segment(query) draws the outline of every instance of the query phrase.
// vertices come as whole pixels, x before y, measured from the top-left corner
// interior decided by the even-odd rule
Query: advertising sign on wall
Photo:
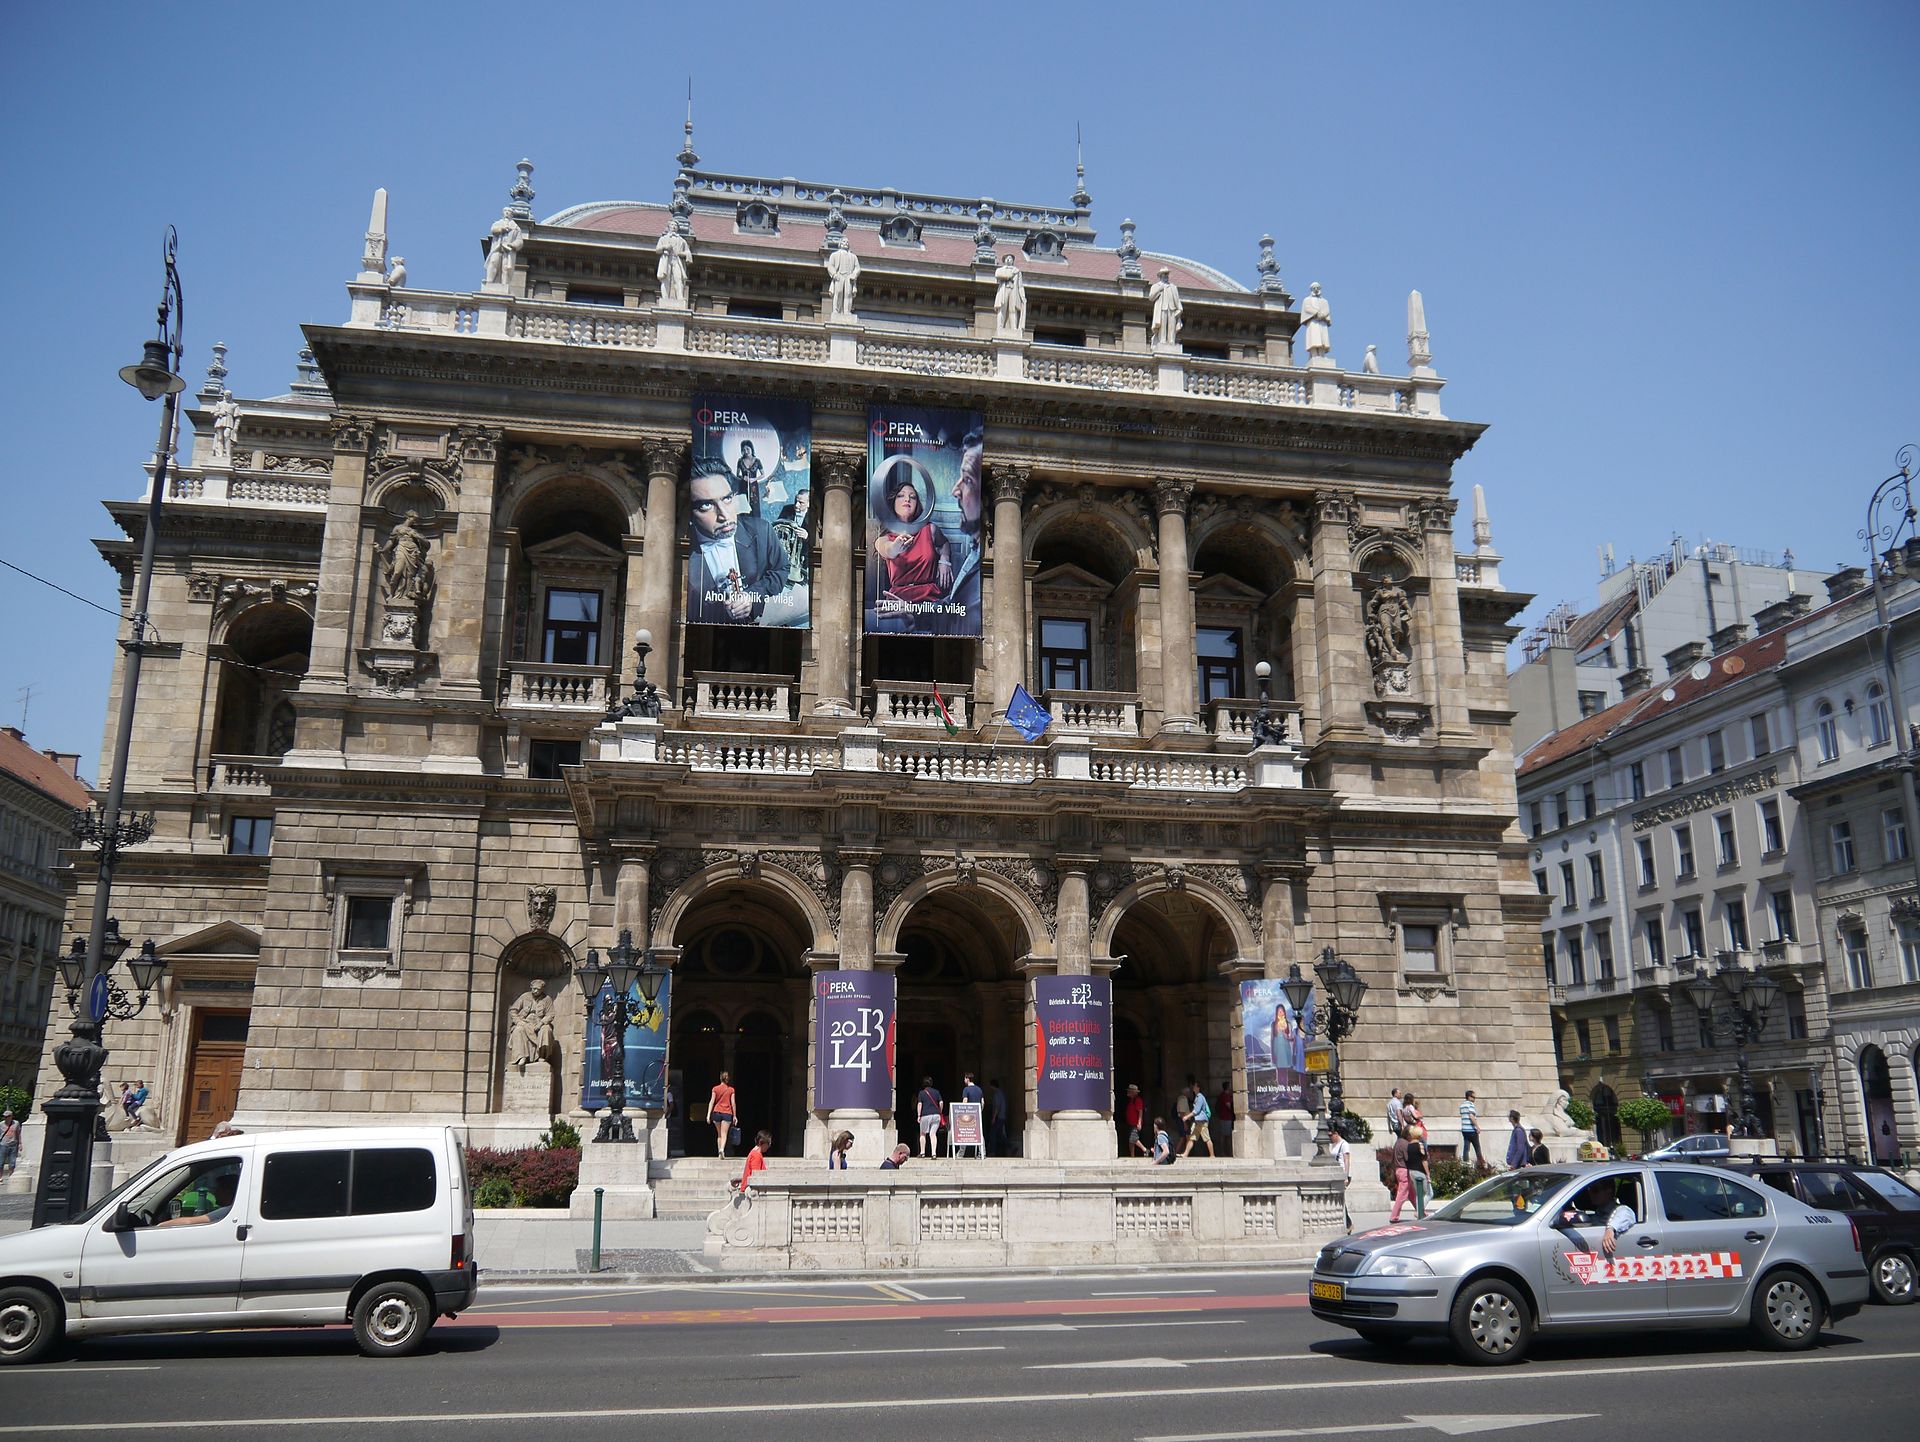
[[[818,526],[812,512],[810,472],[811,404],[801,399],[697,394],[693,401],[687,531],[689,543],[685,616],[691,623],[804,629],[809,626],[811,540]]]
[[[1111,1111],[1113,1106],[1111,982],[1105,977],[1067,976],[1038,976],[1034,980],[1037,1106],[1040,1111],[1073,1110]]]
[[[1315,998],[1310,995],[1303,1016],[1296,1017],[1278,979],[1242,981],[1241,998],[1248,1107],[1251,1113],[1306,1109],[1308,1076],[1307,1036],[1315,1017]]]
[[[983,557],[983,418],[979,412],[887,405],[870,408],[865,625],[868,634],[973,637],[981,635],[981,565]]]
[[[626,1109],[663,1110],[666,1105],[666,1079],[665,1072],[672,973],[663,976],[658,996],[651,1006],[643,1004],[637,983],[629,993],[632,1020],[625,1031],[624,1070]],[[604,1078],[611,1069],[610,1049],[604,1045],[599,1018],[601,1006],[612,989],[604,984],[587,1022],[582,1107],[595,1112],[608,1106]]]
[[[822,1110],[852,1109],[891,1110],[894,1106],[896,976],[891,971],[824,971],[815,978],[815,1108]]]

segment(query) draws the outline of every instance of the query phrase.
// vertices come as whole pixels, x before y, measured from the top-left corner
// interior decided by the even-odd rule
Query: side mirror
[[[128,1203],[122,1201],[116,1208],[105,1230],[116,1232],[136,1230],[138,1223]]]

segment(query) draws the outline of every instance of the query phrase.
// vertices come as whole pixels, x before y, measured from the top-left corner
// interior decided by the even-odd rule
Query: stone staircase
[[[654,1192],[657,1217],[704,1218],[730,1196],[729,1183],[740,1177],[745,1158],[681,1157],[669,1161],[653,1160],[649,1170],[649,1182]],[[767,1173],[784,1178],[819,1175],[825,1173],[825,1160],[776,1157],[767,1159]]]

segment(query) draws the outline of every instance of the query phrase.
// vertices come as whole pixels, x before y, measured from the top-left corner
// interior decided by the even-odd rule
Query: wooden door
[[[194,1036],[188,1060],[188,1081],[181,1108],[180,1145],[209,1138],[216,1126],[232,1117],[238,1100],[246,1049],[247,1014],[243,1013],[200,1013],[196,1015]]]

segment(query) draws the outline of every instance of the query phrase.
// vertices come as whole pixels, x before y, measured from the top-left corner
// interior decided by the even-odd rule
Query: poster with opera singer
[[[978,638],[981,633],[984,423],[980,412],[889,405],[870,408],[865,626],[868,634]]]
[[[805,399],[722,395],[696,395],[693,404],[687,526],[689,547],[685,616],[688,623],[797,629],[810,626],[810,564],[814,522],[811,491],[811,405]]]

